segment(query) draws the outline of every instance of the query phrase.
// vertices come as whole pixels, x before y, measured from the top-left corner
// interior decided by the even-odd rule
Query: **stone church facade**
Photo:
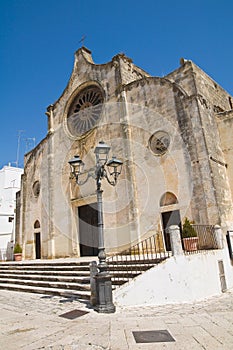
[[[132,60],[123,54],[116,55],[108,64],[95,64],[92,59],[91,52],[83,46],[76,52],[73,71],[67,86],[59,99],[47,108],[48,134],[32,151],[25,155],[25,164],[20,195],[17,199],[18,228],[17,239],[22,244],[24,259],[71,257],[90,255],[96,255],[97,247],[97,214],[95,181],[91,177],[83,186],[78,186],[70,176],[69,160],[78,154],[85,164],[85,168],[90,169],[95,163],[93,150],[100,140],[104,140],[111,148],[112,154],[123,161],[123,169],[116,187],[110,187],[107,181],[103,181],[105,240],[107,254],[119,252],[149,236],[158,233],[158,239],[165,250],[170,248],[165,229],[171,224],[181,224],[185,216],[198,224],[220,224],[224,232],[233,227],[233,143],[232,139],[233,113],[232,97],[190,60],[181,59],[179,68],[162,78],[153,77],[133,64]]]

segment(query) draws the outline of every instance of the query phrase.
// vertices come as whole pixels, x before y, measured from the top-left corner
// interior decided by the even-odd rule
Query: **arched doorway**
[[[167,251],[171,251],[170,237],[167,229],[172,225],[177,225],[181,228],[181,222],[180,211],[178,208],[178,200],[176,196],[172,193],[171,192],[168,192],[164,193],[160,200],[160,204],[162,221],[165,245]]]
[[[40,227],[40,223],[37,219],[34,224],[34,231],[35,247],[35,258],[37,259],[41,259],[41,238]]]

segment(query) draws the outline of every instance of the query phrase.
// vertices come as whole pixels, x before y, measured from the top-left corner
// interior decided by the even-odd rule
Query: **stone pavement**
[[[156,349],[209,349],[213,350],[224,349],[233,349],[233,289],[219,296],[212,297],[207,300],[190,304],[169,305],[165,306],[120,308],[113,314],[99,314],[78,301],[50,296],[0,290],[0,350],[13,350],[17,349],[30,350],[40,349],[57,350],[80,350],[99,349],[112,350],[141,349],[145,350]],[[132,331],[151,331],[167,330],[175,340],[174,342],[144,343],[136,343]],[[74,319],[68,319],[59,316],[72,310],[83,310],[89,313]]]

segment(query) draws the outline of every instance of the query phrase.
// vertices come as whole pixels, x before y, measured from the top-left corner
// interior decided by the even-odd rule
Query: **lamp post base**
[[[112,290],[111,275],[107,272],[101,272],[97,273],[95,277],[94,276],[96,283],[96,305],[94,306],[94,310],[100,313],[114,313],[115,311],[116,310],[112,300]]]

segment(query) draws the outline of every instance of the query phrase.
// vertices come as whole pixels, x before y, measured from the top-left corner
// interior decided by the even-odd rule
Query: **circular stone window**
[[[104,100],[103,95],[100,89],[96,86],[93,85],[86,88],[79,93],[74,99],[69,108],[67,116],[67,124],[68,130],[72,136],[76,137],[80,137],[93,128],[97,123],[100,118],[102,109],[102,105]]]
[[[168,133],[164,131],[158,131],[152,135],[149,140],[149,144],[150,148],[154,154],[159,156],[165,154],[167,151],[170,144],[170,137]]]
[[[40,192],[40,183],[39,181],[35,181],[32,187],[33,193],[35,198],[37,198],[39,196]]]

